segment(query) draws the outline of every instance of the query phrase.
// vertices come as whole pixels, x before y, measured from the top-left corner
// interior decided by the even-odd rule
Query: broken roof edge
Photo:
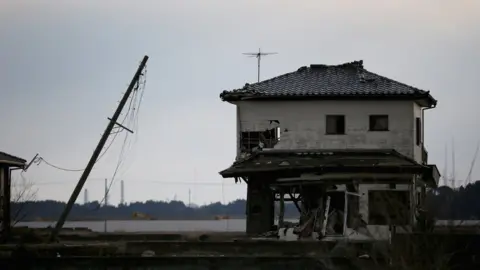
[[[0,151],[0,165],[4,164],[9,165],[12,167],[23,167],[25,166],[27,161],[26,160],[16,156],[3,152]]]
[[[413,165],[392,165],[370,166],[338,166],[334,165],[322,166],[304,166],[292,168],[288,167],[282,168],[258,168],[250,170],[240,169],[235,172],[230,168],[224,170],[218,173],[224,178],[231,178],[245,176],[260,173],[278,173],[300,171],[304,172],[317,173],[350,173],[364,172],[384,174],[385,173],[398,173],[421,174],[425,172],[428,168],[425,166],[418,164]]]
[[[228,168],[221,171],[218,173],[224,178],[230,178],[235,176],[228,173],[234,167],[243,163],[248,162],[260,156],[273,156],[277,155],[300,156],[310,155],[311,156],[321,156],[344,155],[350,156],[359,155],[372,155],[385,156],[389,155],[406,161],[410,163],[414,166],[427,167],[404,155],[400,153],[394,149],[263,149],[263,150],[251,154],[245,158],[236,161],[230,166]]]
[[[408,159],[408,161],[415,162],[414,160],[407,157],[396,150],[392,148],[384,149],[374,149],[376,148],[369,149],[361,148],[339,149],[282,149],[268,148],[261,151],[256,152],[249,157],[252,158],[253,156],[262,155],[278,155],[282,154],[293,155],[312,155],[310,154],[319,155],[327,155],[344,154],[351,155],[358,154],[362,155],[367,154],[373,154],[390,155],[392,154],[396,156]]]
[[[434,164],[428,164],[426,165],[429,169],[430,171],[431,172],[427,175],[430,176],[424,179],[426,184],[430,186],[428,187],[434,188],[438,188],[438,186],[441,175],[439,171],[437,166]]]

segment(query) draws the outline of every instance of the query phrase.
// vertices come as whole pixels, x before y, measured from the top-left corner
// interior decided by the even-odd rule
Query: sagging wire
[[[86,169],[70,169],[61,167],[53,164],[44,159],[43,157],[39,156],[32,162],[37,165],[37,166],[41,164],[42,162],[53,168],[63,171],[72,172],[78,172],[83,171]],[[99,161],[108,151],[113,144],[115,140],[119,133],[123,131],[123,128],[118,128],[118,130],[111,133],[109,134],[114,135],[107,146],[107,148],[106,146],[101,154],[100,154],[95,163],[99,162]],[[127,111],[123,119],[120,123],[123,125],[127,119],[132,113],[132,108],[134,108],[133,103],[134,105],[134,99],[135,93],[134,96],[130,98],[130,100]]]
[[[136,118],[134,123],[134,127],[137,132],[136,133],[138,136],[138,129],[139,131],[138,124],[138,117],[141,106],[141,105],[145,91],[147,79],[147,69],[145,69],[143,77],[142,86],[139,101],[136,111],[137,111]],[[138,138],[137,136],[134,138]]]
[[[124,142],[123,142],[121,151],[119,157],[116,167],[112,176],[112,178],[107,188],[104,196],[97,206],[94,210],[99,210],[107,198],[112,187],[119,169],[123,162],[125,146],[126,146],[126,142],[128,137],[128,133],[126,133],[125,136]]]
[[[135,182],[149,184],[173,185],[176,186],[193,186],[197,185],[204,186],[222,186],[220,185],[229,186],[238,186],[238,184],[232,183],[207,182],[202,182],[180,181],[169,181],[153,180],[149,180],[135,179]],[[46,182],[35,182],[34,186],[41,185],[49,186],[54,185],[61,185],[70,184],[73,182],[57,181],[50,181]],[[92,178],[94,179],[89,179],[89,181],[97,181],[104,180],[104,178]],[[16,186],[21,187],[26,186],[28,185],[21,183],[23,184],[12,184],[12,186]],[[130,181],[127,179],[122,179],[125,181]]]
[[[136,85],[134,89],[134,92],[130,101],[129,107],[129,111],[132,110],[132,113],[129,114],[130,117],[128,125],[133,124],[132,129],[137,133],[137,127],[135,122],[138,122],[138,112],[140,107],[144,92],[146,83],[146,76],[147,68],[145,65],[144,73],[142,75],[143,81],[138,80]],[[112,176],[112,178],[107,188],[104,196],[97,206],[94,210],[95,211],[99,210],[104,202],[105,202],[114,183],[116,177],[121,165],[123,164],[125,155],[125,148],[127,145],[127,141],[129,137],[129,133],[125,133],[125,137],[122,146],[116,167]],[[128,150],[132,149],[131,148],[131,139],[128,143]],[[137,104],[138,92],[141,92],[140,97]],[[135,104],[134,107],[131,107],[132,103]],[[118,133],[114,134],[117,135]]]
[[[62,171],[75,172],[84,171],[84,169],[69,169],[60,167],[53,164],[47,161],[42,157],[38,157],[32,162],[37,165],[37,166],[41,164],[42,162],[48,165],[49,166]]]
[[[135,94],[135,102],[134,100],[135,107],[133,108],[134,112],[131,116],[129,124],[135,132],[128,142],[127,151],[131,151],[132,147],[137,143],[138,139],[139,127],[138,129],[139,110],[141,106],[146,86],[146,81],[147,67],[145,67],[143,74],[142,72],[142,77],[138,81],[135,90],[136,90]],[[131,166],[132,162],[128,162],[128,164],[124,165],[122,169],[123,171],[121,175],[127,171],[130,166]]]

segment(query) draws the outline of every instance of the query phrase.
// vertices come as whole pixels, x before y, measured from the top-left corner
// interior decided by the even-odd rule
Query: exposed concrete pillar
[[[268,179],[261,177],[249,177],[247,192],[247,219],[246,230],[248,235],[258,235],[269,231],[272,229],[274,222],[274,198],[273,191],[269,188]]]

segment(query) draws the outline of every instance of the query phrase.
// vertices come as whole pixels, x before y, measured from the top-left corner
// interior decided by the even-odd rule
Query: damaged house
[[[26,165],[26,161],[23,159],[0,151],[0,238],[2,241],[10,237],[11,223],[11,203],[12,199],[11,190],[11,174],[13,170],[24,169]]]
[[[424,111],[435,107],[437,102],[428,91],[421,90],[368,71],[364,68],[362,60],[338,65],[312,65],[300,68],[296,71],[253,84],[246,84],[243,88],[220,93],[220,98],[236,106],[237,138],[237,154],[235,164],[219,173],[225,178],[233,178],[247,182],[247,234],[257,235],[283,228],[286,236],[287,224],[283,217],[284,203],[289,200],[298,208],[300,218],[293,230],[297,238],[335,239],[342,238],[387,238],[394,229],[411,229],[418,221],[418,213],[423,206],[427,188],[436,187],[440,175],[436,166],[428,164],[428,156],[424,143]],[[279,213],[276,218],[275,203],[279,204]]]

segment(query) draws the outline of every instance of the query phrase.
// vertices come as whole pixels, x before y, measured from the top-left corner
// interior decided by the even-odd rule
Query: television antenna
[[[262,52],[260,48],[259,47],[259,51],[254,53],[242,53],[250,57],[255,57],[257,58],[258,66],[258,71],[257,69],[258,75],[258,82],[260,82],[260,65],[262,56],[273,55],[278,53],[274,52]]]

